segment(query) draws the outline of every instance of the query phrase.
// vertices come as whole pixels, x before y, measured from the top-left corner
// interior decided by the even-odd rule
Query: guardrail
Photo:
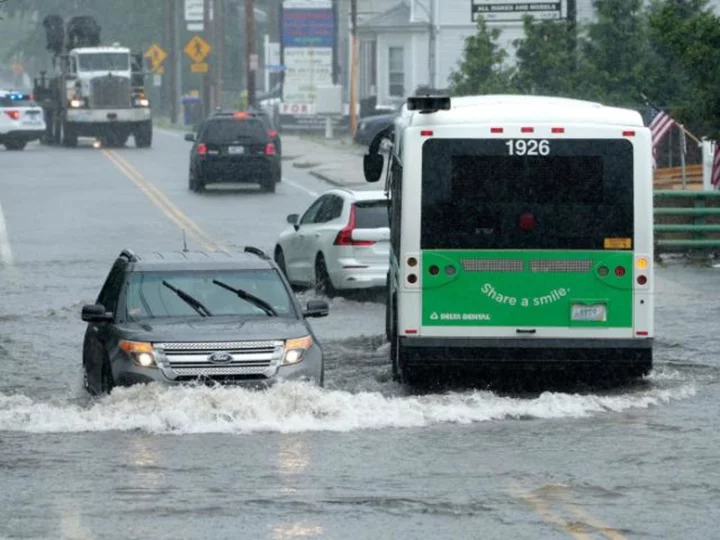
[[[720,191],[660,190],[654,190],[654,226],[656,254],[671,252],[682,252],[708,254],[720,252]]]

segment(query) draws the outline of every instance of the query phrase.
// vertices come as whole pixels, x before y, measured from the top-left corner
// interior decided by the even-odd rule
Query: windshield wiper
[[[172,285],[166,281],[163,281],[162,284],[174,292],[183,300],[189,305],[199,314],[204,317],[205,316],[212,316],[211,312],[199,301],[182,290]]]
[[[241,289],[235,288],[227,284],[217,280],[213,280],[213,283],[236,294],[240,298],[249,302],[261,309],[269,316],[277,316],[276,310],[269,304],[265,301]]]

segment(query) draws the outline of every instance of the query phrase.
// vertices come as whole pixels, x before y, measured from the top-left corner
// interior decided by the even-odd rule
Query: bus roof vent
[[[407,98],[407,109],[410,111],[418,111],[422,114],[434,113],[440,110],[450,110],[451,106],[451,100],[449,96],[436,96],[427,95],[423,96],[412,96]]]

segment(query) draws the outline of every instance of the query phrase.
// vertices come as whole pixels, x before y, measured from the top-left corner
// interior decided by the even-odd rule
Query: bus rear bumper
[[[557,364],[633,365],[650,368],[652,363],[653,338],[633,339],[614,338],[600,339],[581,339],[525,338],[521,339],[505,338],[449,338],[427,337],[404,337],[400,336],[400,345],[407,364],[419,367],[482,366]]]

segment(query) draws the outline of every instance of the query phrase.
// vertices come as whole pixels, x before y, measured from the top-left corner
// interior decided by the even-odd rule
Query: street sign
[[[204,19],[204,0],[185,0],[185,22],[202,22]],[[210,0],[209,9],[210,20],[213,20],[213,2]]]
[[[185,52],[193,61],[198,63],[203,61],[212,50],[211,46],[200,36],[196,35],[189,40],[184,49]]]
[[[204,73],[208,72],[208,67],[209,67],[208,63],[202,62],[198,62],[200,63],[195,63],[191,64],[191,72],[196,73]]]
[[[287,71],[287,67],[285,65],[279,64],[269,64],[265,65],[265,67],[269,72],[276,73],[283,72]]]
[[[150,59],[152,64],[152,71],[156,73],[162,73],[163,71],[162,64],[165,60],[167,58],[167,54],[157,43],[153,43],[147,50],[144,55],[145,57]]]

